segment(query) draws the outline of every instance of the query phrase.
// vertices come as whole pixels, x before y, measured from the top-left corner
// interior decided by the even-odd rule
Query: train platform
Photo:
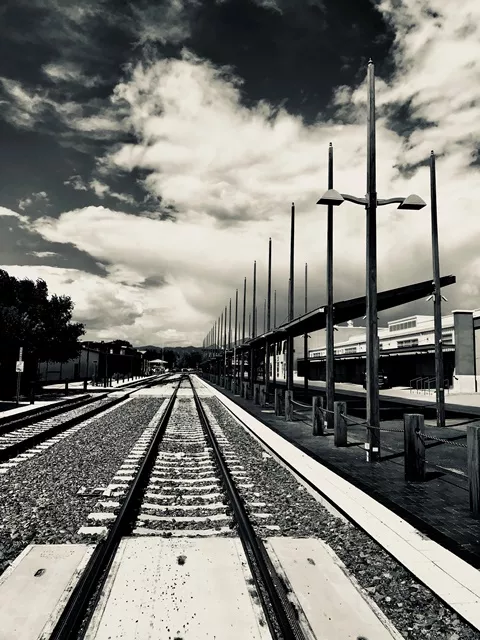
[[[133,379],[126,379],[122,381],[121,377],[118,381],[112,378],[112,384],[108,386],[92,384],[92,380],[88,380],[86,392],[91,392],[108,391],[117,388],[122,388],[134,382],[140,382],[156,376],[151,375],[150,376],[140,377]],[[67,383],[69,390],[76,391],[84,391],[84,380]],[[57,383],[43,384],[43,389],[50,390],[65,390],[65,382]]]
[[[446,495],[447,487],[431,481],[418,485],[403,480],[403,466],[393,465],[387,460],[373,464],[366,464],[363,452],[356,446],[334,449],[331,436],[310,436],[311,428],[297,423],[288,423],[269,408],[261,408],[212,384],[220,401],[243,423],[244,427],[262,442],[276,456],[353,523],[362,529],[447,604],[480,631],[480,574],[478,567],[480,544],[480,521],[473,521],[476,530],[464,544],[471,545],[469,552],[470,563],[453,552],[452,546],[460,547],[455,541],[471,518],[464,512],[456,520],[451,516],[458,496]],[[441,536],[435,535],[439,530],[422,519],[426,512],[438,522],[448,521],[449,538],[445,530]],[[411,500],[408,511],[397,499],[401,492]],[[419,488],[423,495],[409,492],[410,487]],[[442,505],[441,491],[446,499]],[[458,530],[452,531],[455,523]]]
[[[391,402],[413,407],[435,406],[435,391],[419,391],[406,387],[394,387],[390,389],[380,389],[379,394],[383,402]],[[445,407],[447,411],[472,416],[476,415],[480,416],[480,393],[461,393],[445,390]],[[342,396],[359,397],[366,397],[366,392],[361,385],[350,383],[336,383],[335,387],[338,400],[342,400]],[[309,393],[325,391],[327,384],[323,381],[309,380]],[[294,391],[303,392],[304,388],[304,381],[303,377],[294,376]],[[277,386],[285,386],[285,381],[278,380]]]
[[[365,428],[348,424],[348,446],[340,448],[334,446],[333,433],[325,436],[312,436],[311,413],[307,412],[292,422],[287,422],[283,417],[275,415],[272,407],[263,408],[220,387],[212,385],[228,398],[299,449],[363,491],[432,539],[445,547],[476,568],[480,569],[480,522],[471,515],[469,505],[468,480],[466,474],[467,459],[465,446],[466,442],[466,426],[451,427],[447,429],[448,433],[426,423],[429,435],[451,439],[454,445],[434,442],[426,444],[427,479],[423,484],[404,481],[404,470],[402,421],[385,420],[381,424],[382,428],[393,431],[381,433],[382,462],[378,463],[366,463],[365,444]]]

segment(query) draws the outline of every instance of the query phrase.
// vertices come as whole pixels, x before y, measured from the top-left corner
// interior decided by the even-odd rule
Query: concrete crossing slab
[[[237,538],[183,538],[143,537],[124,539],[121,543],[96,610],[86,635],[86,640],[109,640],[115,638],[127,638],[131,640],[145,640],[161,638],[192,638],[199,640],[218,638],[233,640],[266,640],[271,638],[261,607],[252,596],[253,589],[247,582],[250,574],[241,543]]]
[[[308,622],[315,637],[324,640],[336,640],[340,638],[356,639],[362,637],[372,640],[402,640],[402,636],[386,618],[371,599],[353,582],[346,569],[334,552],[319,539],[297,539],[285,537],[276,537],[267,539],[266,548],[276,567],[286,579]]]
[[[48,637],[93,550],[92,546],[81,544],[29,545],[0,577],[0,640],[37,640]]]

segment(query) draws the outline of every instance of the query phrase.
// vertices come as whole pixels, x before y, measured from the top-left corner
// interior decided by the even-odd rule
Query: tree
[[[71,322],[74,303],[69,297],[53,295],[49,298],[47,283],[39,278],[35,283],[29,279],[19,280],[0,268],[0,382],[2,393],[5,397],[11,396],[15,390],[14,362],[18,358],[19,348],[23,346],[23,358],[25,362],[25,370],[21,380],[23,384],[35,379],[38,362],[48,360],[64,363],[78,356],[81,348],[78,339],[85,333],[84,324]]]

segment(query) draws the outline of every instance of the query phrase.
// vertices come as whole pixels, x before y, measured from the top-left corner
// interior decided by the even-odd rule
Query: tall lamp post
[[[442,347],[442,326],[441,303],[442,298],[446,300],[441,294],[440,279],[440,269],[437,214],[436,180],[435,157],[434,152],[431,150],[430,163],[431,210],[432,262],[433,260],[434,292],[432,295],[434,302],[434,319],[435,353],[436,393],[437,417],[437,427],[445,427],[445,403],[444,380],[443,352]]]
[[[368,67],[367,154],[367,193],[365,197],[361,198],[346,194],[342,194],[331,188],[321,197],[317,204],[339,206],[346,200],[350,202],[364,206],[366,210],[366,315],[367,322],[366,333],[366,364],[367,428],[368,441],[365,446],[367,462],[377,462],[380,458],[380,433],[378,364],[379,356],[378,333],[377,290],[377,258],[376,213],[377,207],[395,203],[399,204],[398,209],[407,210],[419,210],[427,205],[418,195],[411,195],[405,198],[397,197],[382,200],[377,198],[376,185],[376,151],[375,128],[375,80],[373,63],[370,59]]]

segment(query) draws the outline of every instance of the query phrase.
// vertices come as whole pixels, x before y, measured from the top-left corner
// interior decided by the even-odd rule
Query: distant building
[[[145,351],[140,351],[119,341],[104,342],[84,341],[78,357],[65,363],[59,363],[50,361],[40,362],[38,370],[40,382],[79,381],[77,380],[111,377],[117,374],[121,376],[145,375],[149,368],[148,362],[144,357]]]
[[[434,316],[415,315],[388,322],[386,327],[378,329],[379,345],[379,368],[383,370],[393,386],[416,386],[416,379],[435,377],[434,344]],[[478,389],[478,361],[480,354],[480,309],[474,310],[456,310],[442,318],[442,338],[445,385],[458,392],[473,393]],[[366,347],[366,331],[363,327],[347,337],[339,331],[335,333],[335,376],[337,381],[362,384],[365,369]],[[326,354],[325,341],[325,332],[314,332],[322,335],[323,344],[309,348],[309,379],[324,380]],[[304,370],[304,357],[298,357],[298,375],[303,376]],[[280,377],[283,372],[280,365]]]

